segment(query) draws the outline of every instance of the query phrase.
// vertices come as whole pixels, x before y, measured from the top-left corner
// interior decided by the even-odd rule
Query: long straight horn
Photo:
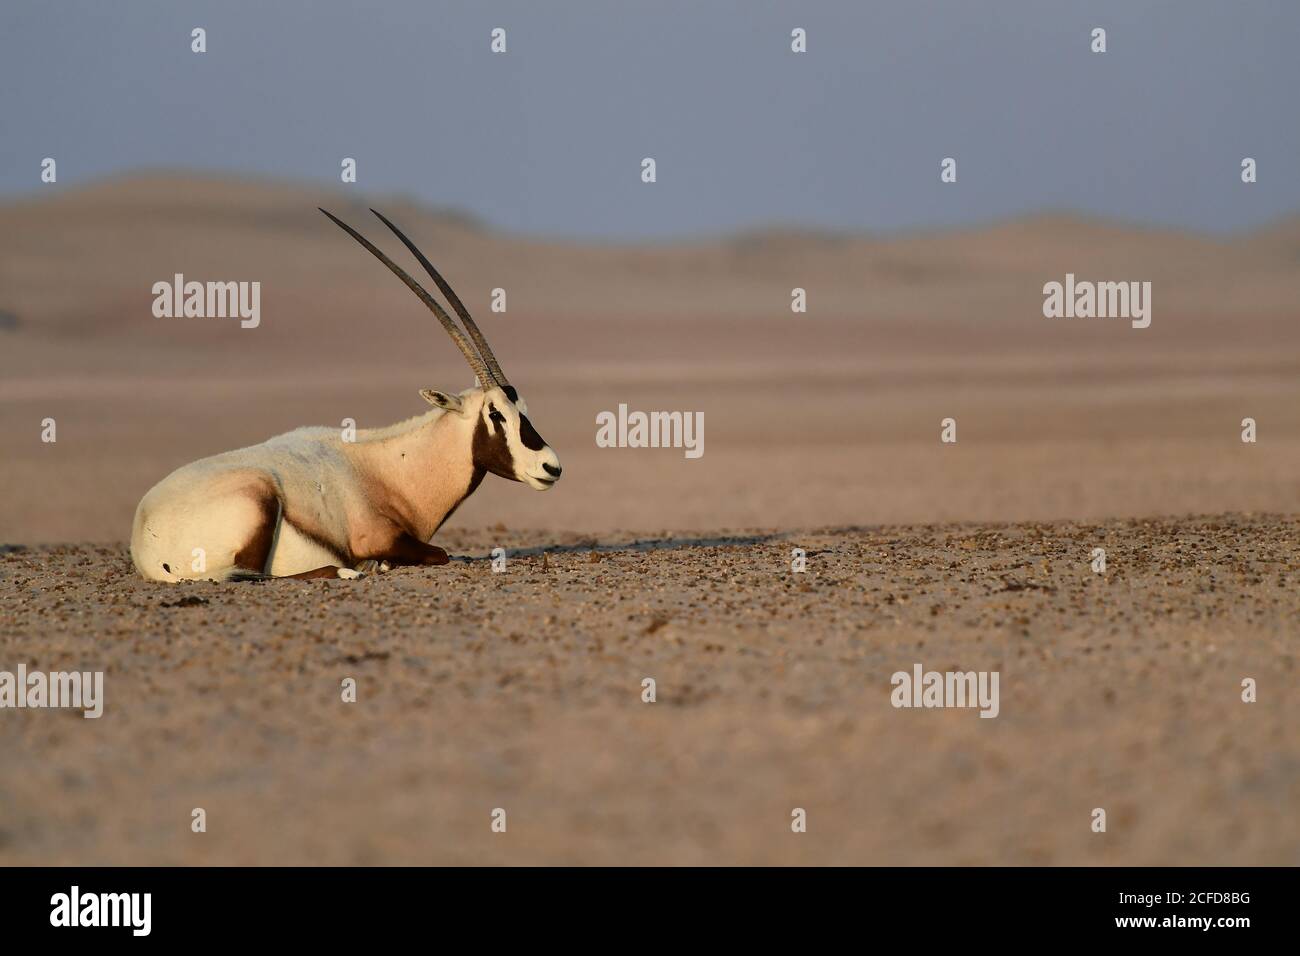
[[[409,238],[385,216],[372,208],[371,211],[400,239],[419,261],[457,313],[486,363],[499,384],[505,386],[508,382],[488,343],[462,302],[447,282]]]
[[[320,211],[351,236],[384,264],[415,293],[428,308],[434,313],[463,354],[483,386],[490,387],[493,383],[492,375],[480,357],[443,308],[419,284],[375,246],[355,230],[321,207]]]

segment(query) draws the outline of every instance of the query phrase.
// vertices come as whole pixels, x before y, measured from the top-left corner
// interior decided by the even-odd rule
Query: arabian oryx
[[[323,209],[330,218],[398,276],[438,318],[475,373],[477,386],[455,394],[423,388],[420,393],[434,408],[424,414],[387,427],[356,432],[355,441],[345,441],[340,430],[324,427],[301,428],[254,446],[209,457],[179,468],[150,490],[137,507],[130,548],[136,568],[146,579],[173,582],[185,579],[246,580],[273,577],[358,577],[363,570],[404,565],[441,565],[449,561],[446,551],[427,542],[489,472],[546,491],[561,477],[560,461],[527,419],[525,403],[509,383],[482,333],[449,285],[410,240],[382,214],[375,212],[420,262],[464,323],[465,334],[426,290],[359,233]]]

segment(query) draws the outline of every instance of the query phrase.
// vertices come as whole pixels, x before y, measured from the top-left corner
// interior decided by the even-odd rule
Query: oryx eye
[[[489,415],[490,420],[499,424],[505,424],[505,416],[493,406],[489,406],[490,410]]]

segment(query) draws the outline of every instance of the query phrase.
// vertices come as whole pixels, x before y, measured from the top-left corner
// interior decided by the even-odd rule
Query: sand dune
[[[566,482],[544,501],[494,481],[455,518],[466,527],[502,520],[512,527],[596,530],[617,526],[705,529],[729,526],[1116,516],[1228,510],[1295,511],[1300,502],[1300,270],[1296,268],[1297,219],[1231,242],[1052,215],[960,232],[889,239],[820,235],[784,229],[675,244],[594,246],[496,234],[459,215],[425,209],[399,197],[363,196],[333,188],[159,174],[114,180],[0,206],[0,306],[17,324],[0,332],[0,428],[9,493],[0,504],[0,538],[12,541],[121,541],[142,491],[182,462],[309,423],[378,425],[418,411],[418,387],[464,388],[468,371],[430,317],[388,274],[315,211],[326,204],[393,249],[365,206],[384,207],[423,245],[478,315],[567,469]],[[1066,274],[1153,282],[1153,323],[1143,331],[1109,320],[1045,320],[1042,284]],[[691,462],[672,450],[596,449],[594,416],[623,402],[633,408],[705,411],[707,455]],[[179,272],[193,279],[261,281],[262,324],[242,330],[234,320],[153,317],[151,286]],[[1247,415],[1259,421],[1259,444],[1241,445],[1238,424]],[[939,445],[939,421],[958,418],[958,445]],[[790,289],[808,290],[809,314],[790,313]],[[507,313],[488,311],[490,290],[507,289]],[[57,446],[38,440],[45,417],[58,421]]]

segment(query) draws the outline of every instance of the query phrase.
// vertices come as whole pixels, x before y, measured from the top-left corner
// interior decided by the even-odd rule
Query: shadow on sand
[[[560,544],[506,549],[510,557],[532,557],[553,554],[613,553],[627,551],[642,552],[698,548],[743,547],[766,543],[788,537],[786,532],[764,534],[711,537],[677,537],[638,539],[626,543],[604,544],[593,541],[574,544]],[[485,555],[453,555],[450,560],[468,562],[491,561],[491,554]]]

